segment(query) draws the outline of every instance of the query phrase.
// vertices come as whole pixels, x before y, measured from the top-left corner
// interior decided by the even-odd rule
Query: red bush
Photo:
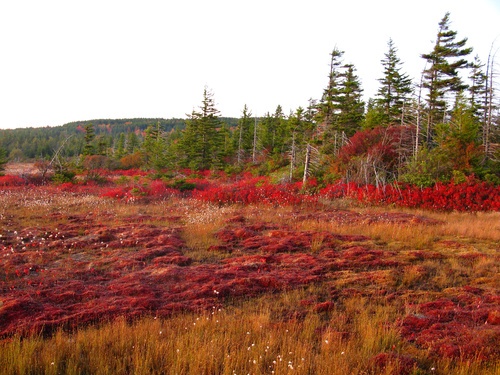
[[[12,175],[5,175],[1,176],[0,174],[0,186],[6,186],[4,187],[11,186],[18,186],[23,185],[26,183],[24,179],[18,176]]]
[[[451,183],[445,184],[439,183],[433,187],[423,188],[407,185],[389,185],[378,187],[371,185],[360,186],[352,183],[339,183],[328,186],[320,190],[320,195],[328,199],[349,198],[376,204],[395,204],[400,206],[449,211],[500,211],[500,187],[470,178],[467,182],[457,184]]]

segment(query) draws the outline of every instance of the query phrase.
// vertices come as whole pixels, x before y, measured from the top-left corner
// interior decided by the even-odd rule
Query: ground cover
[[[168,185],[135,179],[119,186],[78,185],[44,186],[4,186],[0,192],[0,308],[1,362],[6,364],[7,373],[261,373],[443,373],[497,373],[500,365],[500,287],[499,268],[500,217],[498,212],[470,213],[421,211],[363,205],[344,199],[307,200],[304,204],[292,200],[282,201],[275,199],[290,193],[278,187],[279,195],[262,204],[225,203],[179,193]],[[112,335],[112,331],[121,332],[137,345],[129,345]],[[118,187],[131,194],[118,196],[108,193]],[[197,319],[204,320],[194,329],[182,329]],[[199,181],[209,191],[215,184]],[[157,335],[158,331],[168,332],[168,339]],[[31,349],[40,353],[35,356],[26,355]],[[120,362],[110,357],[130,358]]]

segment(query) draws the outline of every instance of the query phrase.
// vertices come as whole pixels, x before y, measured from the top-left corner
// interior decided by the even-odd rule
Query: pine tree
[[[485,110],[484,106],[486,91],[486,83],[487,77],[485,73],[483,72],[484,64],[482,64],[478,56],[476,55],[473,62],[470,65],[470,73],[469,78],[471,83],[468,89],[470,97],[470,104],[472,108],[474,115],[479,119],[483,120]]]
[[[450,25],[450,14],[448,11],[439,23],[439,28],[435,45],[433,51],[427,54],[423,54],[420,56],[426,60],[429,67],[424,70],[424,76],[423,87],[428,90],[427,100],[428,110],[428,114],[426,132],[426,142],[429,147],[432,144],[435,125],[440,122],[446,122],[447,108],[449,99],[446,95],[459,93],[467,88],[459,75],[459,70],[468,67],[468,62],[464,57],[468,55],[472,52],[472,48],[464,48],[467,42],[467,38],[456,41],[457,32],[449,29]]]
[[[145,134],[144,140],[141,147],[141,150],[144,162],[147,167],[154,169],[158,171],[166,167],[166,151],[167,145],[164,133],[160,126],[159,120],[155,126],[150,126],[146,129]]]
[[[355,73],[356,71],[354,65],[350,64],[347,64],[345,73],[343,75],[344,80],[343,81],[339,99],[339,116],[335,125],[336,130],[340,131],[346,134],[347,137],[351,137],[356,131],[360,130],[364,117],[364,103],[362,99],[362,88],[358,77]]]
[[[288,131],[286,128],[286,120],[282,108],[279,104],[273,114],[267,113],[261,122],[261,129],[259,138],[261,146],[264,149],[271,155],[281,154],[284,150],[284,144]]]
[[[136,133],[132,131],[127,134],[126,145],[126,153],[128,154],[132,154],[139,149],[140,143],[140,141]]]
[[[330,68],[328,84],[324,91],[318,106],[317,117],[318,122],[325,132],[328,132],[332,127],[337,118],[339,98],[342,84],[342,59],[344,52],[335,47],[331,54]]]
[[[5,165],[7,162],[7,154],[4,148],[0,147],[0,175],[2,175],[5,169]]]
[[[125,133],[121,132],[119,136],[115,146],[114,155],[115,159],[119,160],[120,159],[124,156],[125,156],[126,151],[125,148],[126,140]]]
[[[93,125],[90,123],[85,125],[84,130],[85,131],[84,140],[83,155],[86,156],[93,155],[95,154],[95,150],[94,141],[96,136],[95,135],[95,131]]]
[[[252,115],[245,103],[242,113],[242,117],[238,120],[238,125],[234,134],[235,143],[235,147],[237,154],[237,164],[240,165],[244,161],[245,157],[249,155],[252,149],[253,143],[253,134],[254,122],[251,117]]]
[[[318,132],[321,136],[322,140],[322,151],[326,154],[336,154],[347,138],[353,135],[356,131],[360,129],[364,118],[364,103],[362,100],[362,90],[359,78],[355,75],[356,70],[353,64],[345,64],[342,62],[343,52],[335,48],[331,54],[331,58],[329,78],[328,84],[319,103],[317,112]]]
[[[387,125],[393,123],[401,123],[403,119],[405,105],[413,91],[412,86],[412,81],[407,74],[401,73],[402,65],[400,60],[397,56],[397,49],[394,45],[392,39],[389,39],[388,46],[388,51],[385,55],[385,57],[381,62],[384,69],[384,74],[383,78],[379,79],[381,86],[378,91],[377,104],[380,105],[383,116],[381,120],[383,125]]]
[[[205,87],[203,95],[202,105],[199,107],[199,111],[194,111],[189,115],[182,139],[180,149],[183,156],[182,165],[197,170],[205,170],[220,167],[222,161],[223,149],[223,140],[219,131],[222,126],[222,122],[219,116],[219,111],[215,108],[215,104],[212,93]]]

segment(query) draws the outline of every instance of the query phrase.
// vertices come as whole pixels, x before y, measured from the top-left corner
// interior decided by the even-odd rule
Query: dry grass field
[[[26,186],[0,189],[0,372],[4,374],[413,374],[500,374],[500,212],[464,213],[423,211],[365,206],[341,199],[309,205],[220,205],[179,197],[131,202],[110,199],[91,192],[74,192],[43,187]]]

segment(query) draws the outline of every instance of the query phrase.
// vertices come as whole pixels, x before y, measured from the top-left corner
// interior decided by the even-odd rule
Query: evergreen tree
[[[364,118],[364,103],[362,100],[362,90],[359,78],[355,75],[356,70],[353,64],[343,64],[342,59],[344,52],[335,48],[331,54],[331,59],[329,77],[327,88],[324,91],[317,110],[318,133],[322,139],[322,152],[326,154],[335,154],[350,136],[360,129]]]
[[[149,126],[146,130],[143,142],[141,148],[144,164],[149,168],[156,169],[154,170],[159,171],[166,167],[166,151],[167,145],[164,133],[160,126],[159,120],[155,126]]]
[[[268,154],[273,155],[281,154],[284,150],[284,144],[288,131],[286,128],[286,122],[282,107],[278,105],[273,115],[267,113],[261,122],[261,130],[259,138],[260,139],[261,147],[266,150]]]
[[[405,104],[408,100],[412,92],[412,82],[408,75],[401,72],[401,62],[397,55],[397,50],[391,38],[389,39],[388,46],[388,51],[385,55],[385,57],[381,62],[384,69],[384,76],[379,81],[381,85],[378,91],[377,104],[379,104],[383,115],[382,124],[385,125],[402,122]]]
[[[363,129],[372,129],[379,126],[383,124],[387,124],[388,122],[386,114],[384,112],[384,108],[382,104],[378,100],[370,98],[367,104],[366,112],[363,124]]]
[[[484,119],[485,109],[486,84],[487,78],[486,74],[483,72],[484,64],[482,64],[478,56],[476,55],[473,62],[470,65],[470,73],[469,78],[471,83],[468,89],[470,97],[470,103],[473,112],[476,117],[482,121]]]
[[[112,137],[110,136],[100,135],[96,137],[96,154],[101,155],[107,155],[112,143]]]
[[[328,133],[332,128],[337,118],[339,107],[339,100],[342,84],[342,59],[344,52],[335,47],[331,54],[330,70],[328,78],[328,84],[324,91],[318,106],[317,119],[324,131]]]
[[[424,71],[424,76],[423,87],[428,90],[427,98],[428,110],[428,114],[426,130],[426,142],[429,147],[432,144],[435,125],[440,122],[446,122],[447,106],[447,94],[455,94],[462,91],[467,88],[459,75],[459,70],[468,67],[468,62],[464,57],[468,55],[472,52],[472,48],[464,48],[468,38],[456,41],[457,32],[450,29],[450,14],[448,11],[439,23],[439,28],[434,48],[430,53],[420,55],[427,61],[428,67]]]
[[[7,159],[6,152],[4,148],[0,147],[0,175],[2,175],[4,170],[5,170],[5,164],[7,163]]]
[[[351,137],[356,131],[360,130],[364,117],[364,103],[362,99],[362,89],[359,79],[355,73],[355,67],[351,64],[347,64],[345,73],[343,75],[344,80],[343,80],[338,103],[339,111],[338,118],[334,126],[336,130],[340,131],[346,134],[347,137]]]
[[[140,141],[138,136],[137,135],[134,131],[127,133],[126,148],[126,153],[128,154],[132,154],[139,149],[140,145]]]
[[[438,124],[436,131],[436,143],[441,153],[449,159],[449,163],[453,170],[462,172],[469,174],[473,172],[480,159],[480,153],[479,120],[474,114],[473,108],[470,106],[469,102],[462,93],[457,94],[454,106],[450,114],[450,121],[445,124]],[[450,171],[450,178],[452,172]]]
[[[245,103],[242,113],[242,117],[238,120],[238,125],[234,134],[234,139],[235,147],[237,154],[237,164],[240,165],[244,160],[251,152],[253,145],[253,139],[254,121],[251,117],[252,115]]]
[[[223,154],[223,140],[221,136],[220,129],[222,126],[222,121],[219,116],[219,111],[216,109],[212,93],[205,87],[203,94],[202,104],[199,108],[199,111],[194,111],[189,115],[182,139],[180,150],[183,155],[182,165],[191,168],[198,170],[205,170],[220,167]]]
[[[119,136],[115,146],[114,153],[114,158],[118,160],[125,156],[126,152],[125,148],[126,140],[125,133],[121,132]]]
[[[84,156],[94,155],[95,154],[95,150],[94,141],[96,136],[95,134],[95,130],[92,124],[90,123],[89,123],[85,125],[84,129],[85,133],[84,138],[84,143],[83,152],[82,152]]]

